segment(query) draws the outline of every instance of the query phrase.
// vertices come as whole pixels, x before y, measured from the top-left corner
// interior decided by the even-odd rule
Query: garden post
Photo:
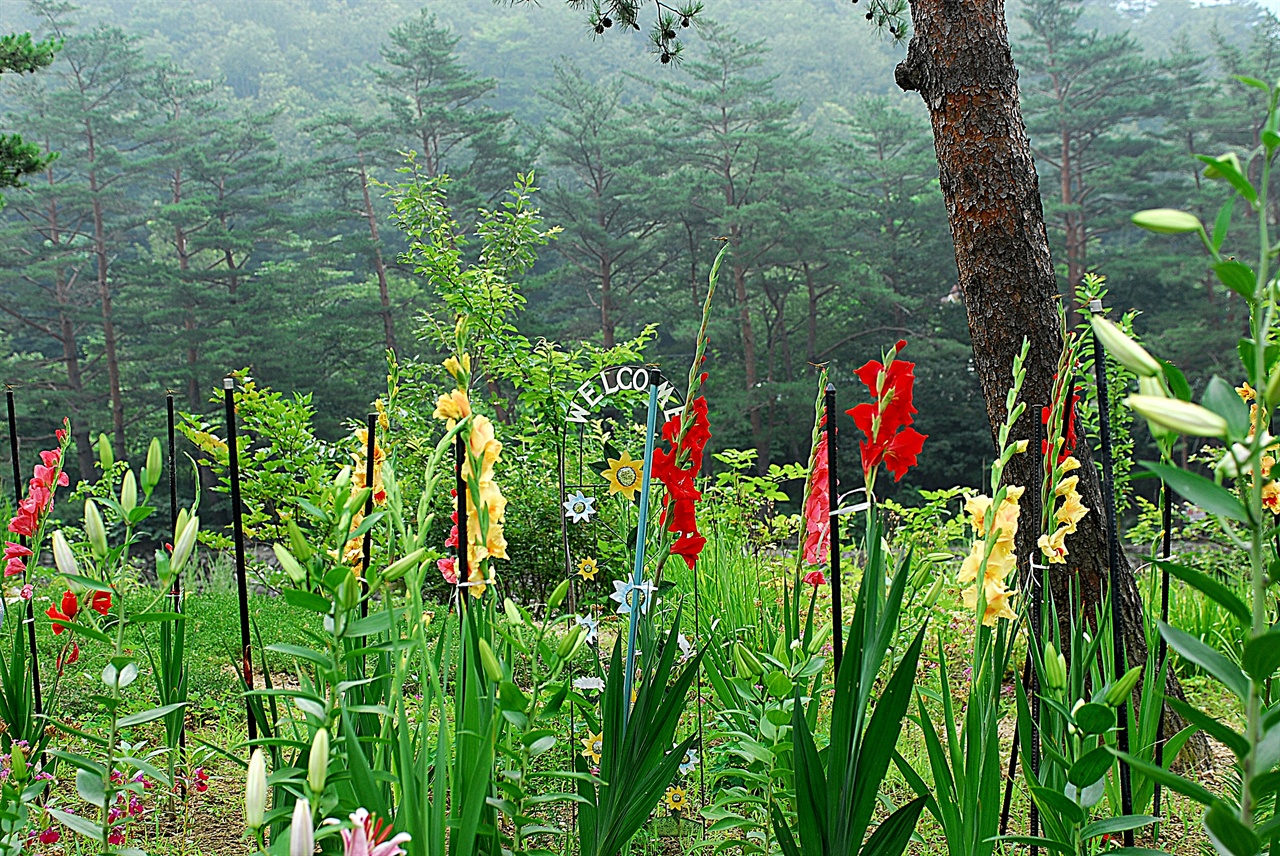
[[[16,421],[16,412],[14,394],[11,387],[6,387],[6,394],[8,425],[10,441],[15,502],[15,510],[23,498],[23,492]],[[36,640],[33,598],[27,600],[26,618],[29,653],[30,658],[34,708],[37,717],[43,716],[42,695],[38,662],[38,649]],[[29,568],[24,571],[24,584],[27,580]]]
[[[167,470],[169,486],[171,521],[175,540],[177,536],[178,504],[176,489],[176,431],[174,397],[172,391],[167,391],[166,398],[168,447],[167,452]],[[181,613],[183,606],[180,573],[175,573],[172,581],[171,592],[172,609],[174,613]],[[179,746],[185,755],[186,746],[185,733],[185,715],[179,728]],[[185,795],[185,784],[181,788]]]
[[[1115,582],[1116,573],[1124,560],[1120,549],[1116,519],[1113,452],[1110,426],[1109,395],[1105,350],[1095,334],[1093,340],[1095,373],[1099,420],[1099,434],[1106,530],[1108,542],[1108,554],[1111,582]],[[1124,647],[1124,618],[1117,586],[1113,584],[1110,598],[1114,664],[1116,680],[1128,670]],[[1131,783],[1129,765],[1122,760],[1119,765],[1122,813],[1130,816],[1133,812]],[[1128,702],[1127,698],[1117,708],[1117,749],[1123,753],[1129,752],[1128,727]],[[1089,302],[1089,312],[1094,315],[1101,315],[1103,308],[1101,300],[1095,298]],[[1126,830],[1123,835],[1125,847],[1135,846],[1133,830]]]
[[[624,722],[629,721],[631,709],[631,695],[634,676],[635,650],[640,610],[648,610],[648,597],[643,601],[639,600],[639,587],[643,582],[645,554],[651,485],[651,476],[658,408],[658,391],[663,379],[657,368],[649,370],[650,387],[646,420],[646,432],[642,466],[642,476],[636,538],[635,559],[632,578],[631,605],[629,613],[628,645],[624,681]]]
[[[376,434],[378,416],[376,412],[367,414],[366,427],[366,487],[371,491],[365,503],[364,513],[366,518],[372,514],[374,505],[374,485]],[[368,617],[368,576],[371,558],[372,534],[371,528],[363,537],[362,550],[361,585],[362,594],[361,605],[361,616]]]
[[[242,665],[242,676],[246,689],[246,707],[248,735],[250,744],[257,739],[257,726],[249,694],[254,689],[246,568],[238,455],[235,404],[235,378],[228,376],[223,381],[228,453],[228,464],[231,493],[231,508],[239,610]]]

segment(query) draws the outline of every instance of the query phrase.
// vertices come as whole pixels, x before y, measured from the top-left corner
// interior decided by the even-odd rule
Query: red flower
[[[865,481],[871,484],[875,471],[882,462],[898,482],[915,463],[927,436],[909,427],[916,411],[912,403],[915,364],[895,357],[906,345],[906,341],[898,341],[889,356],[887,365],[872,359],[855,372],[872,394],[874,401],[858,405],[847,411],[866,438],[860,445]]]
[[[107,615],[112,605],[112,596],[110,592],[96,591],[93,594],[90,605],[93,610],[103,616]]]
[[[804,582],[814,587],[826,584],[826,579],[824,573],[820,570],[812,570],[803,577]]]
[[[79,605],[76,595],[70,591],[66,591],[61,600],[60,609],[56,606],[51,606],[46,613],[49,618],[55,619],[52,628],[55,635],[59,635],[66,629],[57,620],[73,621],[79,610]]]
[[[1059,465],[1072,454],[1078,440],[1076,424],[1076,408],[1080,400],[1079,387],[1072,389],[1069,401],[1066,405],[1065,423],[1062,435],[1064,439],[1062,450],[1059,455]],[[1051,408],[1042,406],[1042,424],[1048,426],[1051,414]],[[1048,440],[1043,440],[1042,445],[1042,455],[1047,455],[1049,451]]]
[[[67,437],[67,433],[68,433],[66,429],[55,429],[55,437],[60,444],[65,442]]]
[[[25,564],[22,559],[16,558],[12,558],[7,561],[4,572],[4,577],[20,576],[24,574],[26,569]]]
[[[38,521],[40,509],[39,503],[32,503],[29,498],[20,501],[18,512],[11,521],[8,527],[9,532],[33,538],[38,528]]]
[[[830,503],[827,434],[823,430],[814,451],[814,462],[809,484],[804,516],[806,523],[806,536],[803,547],[804,561],[811,565],[824,563],[827,559],[830,542]],[[824,417],[819,427],[826,422]]]
[[[49,845],[57,843],[60,839],[60,832],[57,827],[51,826],[43,830],[39,835],[38,839],[40,843]]]
[[[73,641],[68,648],[64,649],[64,653],[60,653],[56,661],[56,667],[59,675],[63,672],[64,668],[78,661],[80,655],[80,651],[77,644]]]
[[[456,585],[458,580],[457,571],[457,561],[456,557],[447,557],[437,560],[437,566],[446,582],[452,585]]]
[[[671,450],[655,449],[653,453],[652,475],[660,480],[666,489],[660,523],[678,536],[671,552],[680,554],[692,570],[705,541],[698,531],[695,511],[696,503],[702,496],[695,483],[695,478],[702,466],[704,450],[711,437],[706,399],[699,396],[691,402],[688,409],[692,417],[691,425],[681,438],[681,417],[672,418],[664,424],[662,431],[664,441],[671,445]]]

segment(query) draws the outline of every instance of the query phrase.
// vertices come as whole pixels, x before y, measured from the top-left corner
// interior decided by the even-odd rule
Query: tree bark
[[[905,60],[895,70],[900,88],[919,92],[930,114],[942,190],[955,247],[960,285],[965,299],[977,373],[992,427],[1001,425],[1006,417],[1005,397],[1012,380],[1013,363],[1025,339],[1031,343],[1022,395],[1029,408],[1014,429],[1014,437],[1033,440],[1040,406],[1049,402],[1062,342],[1057,306],[1059,298],[1030,143],[1019,107],[1017,72],[1010,52],[1003,0],[910,0],[914,31]],[[1114,578],[1129,663],[1144,666],[1147,654],[1141,599],[1126,559],[1108,575],[1107,537],[1099,471],[1083,437],[1074,451],[1081,463],[1079,488],[1090,511],[1069,543],[1068,565],[1055,565],[1048,585],[1065,619],[1068,581],[1077,579],[1083,596],[1082,613],[1092,615],[1104,597],[1110,575]],[[1024,560],[1039,553],[1039,457],[1034,450],[1014,457],[1006,471],[1007,482],[1029,487],[1024,497],[1017,548]],[[1172,674],[1167,687],[1169,694],[1184,697]]]
[[[389,293],[387,274],[381,247],[376,213],[373,206],[369,190],[369,180],[366,170],[364,153],[359,152],[359,175],[365,214],[370,229],[374,264],[379,286],[379,297],[384,328],[385,346],[393,352],[397,349],[394,328],[394,322]]]

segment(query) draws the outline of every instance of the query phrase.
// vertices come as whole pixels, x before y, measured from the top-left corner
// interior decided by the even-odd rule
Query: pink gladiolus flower
[[[25,573],[26,568],[22,559],[16,558],[12,558],[7,561],[4,573],[4,577],[20,576]]]
[[[375,822],[366,809],[361,808],[349,816],[354,829],[349,831],[343,830],[341,834],[344,845],[344,856],[400,856],[406,852],[398,845],[409,841],[412,837],[407,833],[399,833],[389,838],[393,827],[380,819]]]
[[[29,601],[32,599],[35,590],[31,584],[25,584],[22,588],[20,593],[22,600]]]
[[[803,548],[804,561],[811,566],[827,562],[831,533],[830,512],[829,473],[827,454],[827,435],[824,429],[815,448],[815,459],[810,481],[804,516],[806,523],[806,536]]]
[[[452,585],[456,585],[458,580],[457,573],[457,559],[454,557],[447,557],[438,560],[437,565],[444,579]]]
[[[815,587],[826,584],[826,578],[822,571],[818,570],[815,570],[808,573],[803,577],[803,581],[808,584]]]
[[[3,558],[6,562],[16,558],[23,558],[33,556],[32,550],[20,544],[6,541]]]

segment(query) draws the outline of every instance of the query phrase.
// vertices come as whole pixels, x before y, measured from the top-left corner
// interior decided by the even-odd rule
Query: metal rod
[[[835,513],[838,497],[836,407],[836,388],[833,383],[828,383],[825,389],[825,427],[827,442],[826,448],[828,472],[830,558],[834,673],[838,677],[843,655],[843,626],[841,576],[841,550],[839,516]]]
[[[366,518],[372,514],[374,505],[374,493],[376,434],[378,414],[376,412],[367,414],[366,427],[366,486],[370,492],[365,504],[364,513]],[[371,562],[372,530],[368,529],[363,536],[362,551],[361,582],[362,597],[361,602],[361,617],[368,615],[368,575]]]
[[[15,513],[23,498],[23,484],[19,454],[15,400],[12,388],[6,388],[6,399],[15,503]],[[41,686],[33,604],[34,597],[26,601],[26,619],[29,654],[30,658],[34,708],[37,718],[43,717],[42,691]],[[28,582],[31,570],[29,561],[24,570],[23,579],[24,585]],[[43,765],[44,757],[42,752],[40,761]],[[34,549],[34,543],[26,545]],[[34,744],[34,735],[30,735]]]
[[[632,578],[631,606],[629,614],[628,646],[624,679],[624,723],[629,722],[636,650],[636,641],[640,611],[648,609],[647,597],[641,601],[638,596],[638,588],[643,582],[645,554],[650,497],[652,466],[658,409],[658,391],[663,378],[657,369],[651,369],[645,440],[642,467],[642,477],[636,538],[635,559]]]
[[[1126,670],[1127,661],[1125,656],[1121,608],[1116,577],[1117,569],[1123,561],[1117,533],[1112,441],[1110,428],[1109,397],[1105,349],[1095,335],[1093,339],[1095,372],[1099,418],[1099,434],[1103,476],[1103,491],[1108,539],[1108,554],[1114,665],[1117,680]],[[1122,811],[1124,815],[1132,815],[1133,809],[1130,771],[1127,763],[1119,761],[1119,769]],[[1128,701],[1124,700],[1117,710],[1117,749],[1122,752],[1129,751],[1128,718]],[[1089,305],[1090,314],[1099,315],[1102,311],[1102,301],[1094,298]],[[1123,833],[1124,847],[1134,846],[1134,832],[1129,830]]]
[[[1012,798],[1019,757],[1019,747],[1018,730],[1015,726],[1000,817],[998,830],[1001,836],[1007,834]],[[1022,681],[1024,689],[1029,686],[1029,672],[1032,667],[1031,661],[1028,657],[1024,662]]]
[[[231,492],[231,507],[236,571],[242,663],[242,675],[246,688],[246,709],[248,733],[250,744],[257,739],[257,728],[250,697],[247,693],[254,688],[244,537],[242,521],[242,511],[235,404],[235,378],[226,376],[223,381],[228,453],[228,463]]]
[[[1162,524],[1161,557],[1166,561],[1172,556],[1172,493],[1168,483],[1162,485]],[[1161,567],[1160,571],[1161,591],[1161,603],[1160,610],[1161,622],[1168,624],[1169,612],[1170,576],[1167,568]],[[1164,707],[1162,703],[1157,725],[1154,755],[1154,761],[1157,766],[1163,766],[1165,738],[1164,729]],[[1167,659],[1167,643],[1162,632],[1159,636],[1157,660],[1158,674],[1163,672]],[[1162,786],[1156,782],[1154,789],[1152,814],[1156,817],[1160,816],[1162,793]],[[1159,829],[1159,824],[1153,826],[1153,835],[1158,841]],[[1165,690],[1161,686],[1160,693]]]

